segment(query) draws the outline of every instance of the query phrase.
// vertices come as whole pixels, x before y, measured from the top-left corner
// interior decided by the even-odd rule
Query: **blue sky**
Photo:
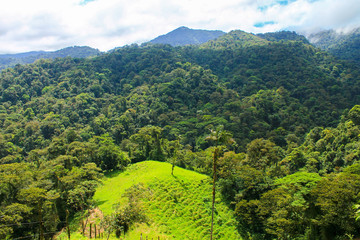
[[[228,31],[238,29],[254,33],[278,31],[284,29],[297,31],[305,34],[324,29],[335,29],[339,31],[347,31],[360,25],[360,7],[359,0],[225,0],[221,1],[215,0],[82,0],[12,0],[1,3],[0,12],[0,53],[12,53],[36,50],[55,50],[74,45],[82,46],[86,45],[105,51],[128,44],[145,42],[165,33],[169,32],[180,26],[186,26],[190,28]]]

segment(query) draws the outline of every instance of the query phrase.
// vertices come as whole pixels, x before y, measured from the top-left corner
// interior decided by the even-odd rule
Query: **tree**
[[[242,162],[246,155],[243,153],[236,154],[234,151],[224,152],[223,156],[218,159],[217,166],[217,176],[219,180],[218,185],[221,193],[224,199],[229,203],[233,201],[235,196],[240,189],[240,185],[241,181],[240,182],[241,175],[240,173]]]
[[[178,160],[178,152],[181,146],[180,142],[181,136],[178,136],[176,140],[172,141],[169,141],[167,144],[167,148],[168,156],[167,156],[170,160],[170,162],[172,165],[171,175],[174,175],[174,169],[176,164]]]
[[[354,124],[359,125],[360,125],[360,105],[355,105],[349,112],[349,116],[351,120],[352,120]]]
[[[278,163],[281,159],[283,155],[282,149],[274,144],[274,143],[268,140],[260,138],[262,139],[256,139],[251,142],[247,145],[247,154],[246,163],[255,168],[261,170],[265,173],[270,167],[276,168],[274,174],[278,174]]]
[[[7,239],[8,236],[14,233],[14,229],[18,226],[20,226],[20,223],[24,221],[25,216],[29,215],[31,208],[25,204],[15,203],[9,205],[0,207],[0,238],[3,239]]]
[[[48,220],[52,220],[49,227],[54,228],[56,227],[58,219],[56,208],[53,207],[56,201],[59,197],[59,194],[52,191],[47,191],[44,189],[37,187],[31,187],[23,189],[19,192],[19,199],[23,202],[27,203],[29,205],[33,208],[35,212],[34,216],[39,223],[39,239],[44,240],[44,233],[45,229],[44,222],[44,219]],[[49,223],[51,221],[45,221],[45,222]],[[49,209],[54,210],[49,212]],[[49,217],[51,219],[45,219]]]
[[[97,154],[97,161],[99,166],[104,170],[111,170],[122,169],[127,166],[130,162],[130,161],[126,153],[120,150],[120,148],[114,144],[111,144],[107,145],[103,145],[98,149]]]
[[[93,196],[98,185],[97,181],[91,180],[89,181],[87,180],[80,182],[79,183],[74,189],[70,189],[68,192],[67,201],[68,205],[75,211],[82,211],[87,208],[90,204],[89,199],[91,199]]]
[[[99,144],[98,149],[95,153],[95,161],[99,167],[100,166],[102,170],[111,170],[122,169],[127,166],[130,162],[129,158],[125,152],[121,151],[120,147],[116,145],[115,144],[112,138],[107,134],[105,135],[100,136],[102,137],[94,137],[91,141],[97,144],[98,146]]]
[[[216,184],[216,173],[217,161],[220,155],[220,149],[224,149],[219,147],[219,144],[227,144],[234,143],[234,141],[232,138],[232,134],[229,132],[225,130],[223,125],[219,125],[215,130],[211,129],[210,130],[211,133],[206,139],[215,143],[215,147],[213,157],[213,181],[212,202],[212,208],[211,221],[211,225],[210,240],[212,240],[213,236],[213,228],[214,214],[215,204]]]
[[[351,173],[344,171],[343,173],[337,174],[330,174],[323,178],[311,192],[312,196],[316,199],[315,206],[319,208],[320,212],[316,217],[316,221],[314,221],[321,230],[322,234],[327,237],[338,235],[351,234],[357,233],[357,230],[360,226],[359,222],[356,221],[354,217],[353,207],[358,200],[358,197],[360,193],[360,175]]]
[[[74,211],[83,210],[90,205],[91,201],[101,177],[102,178],[101,169],[97,167],[95,163],[88,163],[80,167],[73,167],[66,175],[59,178],[60,183],[61,187],[61,196],[63,201],[70,209]]]
[[[306,230],[310,231],[314,228],[312,218],[313,220],[316,210],[311,195],[311,191],[316,187],[321,178],[317,173],[298,172],[276,180],[274,184],[277,187],[268,191],[261,196],[259,204],[259,216],[263,219],[266,232],[277,237],[279,239],[293,239],[304,236]]]
[[[135,143],[131,153],[131,157],[136,161],[151,160],[156,160],[161,161],[165,160],[165,156],[163,150],[162,143],[161,138],[162,140],[162,128],[155,126],[147,126],[142,128],[135,134],[130,137],[130,140]]]

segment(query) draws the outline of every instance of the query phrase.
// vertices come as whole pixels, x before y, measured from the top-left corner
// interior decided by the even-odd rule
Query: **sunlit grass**
[[[148,222],[136,225],[126,234],[126,239],[140,239],[140,235],[143,234],[143,239],[158,239],[158,235],[162,239],[209,239],[211,212],[211,179],[207,176],[187,170],[176,167],[173,175],[171,175],[171,164],[161,162],[149,161],[134,164],[124,172],[120,173],[114,173],[106,177],[106,178],[96,192],[94,199],[99,207],[105,215],[112,213],[114,204],[118,204],[122,205],[127,203],[127,198],[123,196],[126,190],[135,185],[141,183],[148,192],[147,197],[142,198],[142,203]],[[241,239],[236,229],[236,222],[231,212],[218,196],[217,201],[214,228],[214,239]]]
[[[191,171],[176,167],[173,176],[171,174],[171,164],[162,162],[150,161],[146,161],[135,164],[131,166],[123,173],[116,172],[106,177],[101,186],[97,190],[93,199],[97,202],[98,207],[106,214],[110,214],[113,210],[112,206],[117,203],[124,203],[127,201],[123,196],[125,190],[136,184],[141,183],[145,184],[153,182],[156,180],[160,180],[165,183],[174,179],[174,176],[178,179],[188,179],[196,182],[209,178],[205,175],[195,173]]]

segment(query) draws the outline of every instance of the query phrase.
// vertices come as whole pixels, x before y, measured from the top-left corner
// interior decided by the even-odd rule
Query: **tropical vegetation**
[[[151,44],[126,46],[94,58],[72,58],[42,59],[28,65],[20,65],[2,70],[0,77],[0,239],[13,239],[28,237],[50,238],[66,226],[67,215],[71,217],[98,204],[93,198],[105,175],[124,170],[130,165],[149,160],[164,162],[210,176],[216,175],[216,189],[236,217],[236,229],[246,239],[346,239],[350,236],[359,237],[358,205],[360,198],[360,69],[357,63],[339,60],[291,34],[273,35],[262,37],[240,31],[234,31],[199,46],[175,47]],[[231,135],[233,140],[225,145],[207,140],[211,132],[222,130]],[[153,188],[164,189],[160,183]],[[220,213],[215,211],[215,219]]]

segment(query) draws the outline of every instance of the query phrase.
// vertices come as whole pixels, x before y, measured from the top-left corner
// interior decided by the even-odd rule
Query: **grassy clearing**
[[[120,173],[114,173],[106,177],[102,184],[98,189],[94,197],[95,201],[102,212],[106,215],[112,213],[114,204],[118,204],[123,205],[127,203],[127,199],[124,195],[127,189],[137,185],[140,186],[142,205],[148,220],[147,223],[137,224],[126,234],[126,239],[130,239],[139,240],[141,234],[149,239],[157,239],[158,235],[162,239],[209,239],[209,234],[211,215],[211,179],[207,176],[179,168],[175,168],[174,176],[171,175],[171,164],[161,162],[149,161],[134,164],[124,172]],[[218,196],[216,203],[216,210],[214,228],[214,239],[241,239],[236,229],[236,222],[231,212]],[[77,239],[74,235],[73,239]]]
[[[128,200],[123,196],[126,190],[132,186],[140,183],[147,184],[159,180],[164,182],[173,180],[174,178],[171,174],[171,164],[162,162],[150,161],[146,161],[135,164],[129,167],[126,171],[121,173],[117,172],[108,175],[104,181],[102,186],[99,187],[95,194],[94,199],[97,203],[98,207],[102,210],[104,214],[110,214],[113,210],[113,205],[119,203],[124,203]],[[188,179],[194,181],[199,181],[209,178],[205,175],[199,174],[180,168],[175,168],[174,175],[179,179]]]

